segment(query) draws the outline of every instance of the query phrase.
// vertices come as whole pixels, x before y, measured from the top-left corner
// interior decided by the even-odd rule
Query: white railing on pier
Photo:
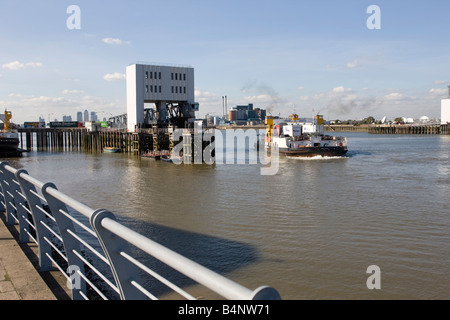
[[[280,299],[278,292],[270,287],[264,286],[251,290],[169,249],[119,223],[110,211],[103,209],[95,210],[59,191],[53,183],[44,183],[32,177],[23,169],[17,170],[5,162],[0,162],[0,198],[5,214],[5,220],[8,225],[19,225],[19,241],[23,243],[32,241],[36,243],[39,251],[39,266],[41,271],[45,271],[57,269],[65,275],[73,300],[104,299],[131,299],[135,300],[148,299],[160,299],[160,294],[151,291],[156,287],[165,286],[164,294],[171,292],[178,294],[170,298],[179,297],[195,301],[195,296],[189,293],[180,285],[162,275],[161,268],[154,267],[154,263],[149,265],[139,252],[163,264],[165,269],[170,269],[182,274],[193,282],[206,288],[226,299],[239,300],[267,300]]]

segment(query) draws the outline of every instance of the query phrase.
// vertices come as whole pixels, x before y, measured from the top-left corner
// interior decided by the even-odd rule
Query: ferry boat
[[[272,116],[267,116],[265,122],[266,126],[265,147],[268,152],[277,150],[279,154],[291,157],[311,157],[318,156],[327,157],[344,156],[348,150],[348,146],[346,137],[342,137],[326,135],[324,133],[323,116],[319,115],[315,115],[312,122],[300,122],[297,114],[295,114],[290,116],[290,120],[274,124],[274,120]]]
[[[0,115],[0,120],[4,121],[4,130],[0,132],[0,154],[9,154],[13,153],[18,152],[18,148],[20,140],[17,131],[11,130],[10,125],[10,121],[12,117],[11,112],[5,110],[4,115]]]

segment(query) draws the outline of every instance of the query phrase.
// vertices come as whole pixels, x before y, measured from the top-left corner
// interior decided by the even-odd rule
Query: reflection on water
[[[361,133],[347,133],[350,150],[346,158],[304,160],[281,158],[278,173],[273,176],[262,176],[259,165],[242,164],[178,165],[121,154],[33,153],[17,161],[31,174],[42,181],[52,181],[63,191],[95,208],[102,207],[114,212],[133,228],[175,249],[250,288],[266,284],[278,289],[284,299],[448,299],[450,283],[448,268],[450,218],[448,212],[450,138],[435,136],[380,136]],[[381,270],[382,290],[368,290],[366,269],[371,265],[378,265]]]

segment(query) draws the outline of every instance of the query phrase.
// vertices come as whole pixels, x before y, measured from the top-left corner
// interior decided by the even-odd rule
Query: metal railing
[[[6,224],[11,225],[19,224],[19,241],[23,243],[33,241],[38,245],[39,265],[41,271],[58,269],[67,277],[67,284],[71,292],[73,300],[108,299],[159,299],[158,293],[151,293],[155,283],[166,288],[165,292],[176,293],[176,297],[195,300],[195,297],[173,281],[162,275],[161,270],[148,263],[137,252],[143,253],[164,266],[164,270],[170,269],[188,278],[191,282],[204,287],[224,298],[235,300],[267,300],[280,299],[278,292],[270,287],[264,286],[251,290],[169,249],[119,223],[112,213],[104,209],[95,210],[75,200],[59,191],[53,183],[44,183],[32,177],[23,169],[17,170],[5,162],[0,162],[1,202],[4,208]]]

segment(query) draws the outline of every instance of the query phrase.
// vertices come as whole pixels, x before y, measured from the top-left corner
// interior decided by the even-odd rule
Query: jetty
[[[367,132],[371,134],[437,134],[446,135],[450,134],[449,124],[381,124],[373,124],[371,125],[325,125],[325,130],[331,132]]]
[[[130,133],[122,130],[112,131],[89,131],[85,128],[21,128],[17,130],[21,139],[20,148],[30,151],[35,148],[39,151],[100,151],[107,147],[120,148],[122,152],[139,153],[148,148],[145,143],[152,139],[152,134],[148,134],[144,131]]]

